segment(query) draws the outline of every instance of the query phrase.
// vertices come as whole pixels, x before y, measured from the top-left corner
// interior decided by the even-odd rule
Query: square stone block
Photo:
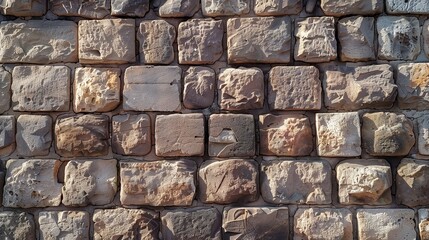
[[[19,156],[39,156],[48,155],[52,142],[52,117],[45,115],[20,115],[17,120],[17,131],[16,138],[17,148],[17,152]]]
[[[47,7],[47,0],[25,0],[27,1],[19,0],[3,0],[0,5],[0,12],[5,15],[11,15],[21,17],[42,16],[46,13]]]
[[[295,15],[300,13],[303,8],[303,1],[301,0],[255,0],[255,3],[254,10],[257,15],[264,16],[289,15]]]
[[[40,234],[41,239],[73,239],[90,240],[89,236],[90,220],[88,212],[82,211],[44,211],[39,213],[39,218],[38,218]]]
[[[427,183],[429,180],[429,162],[425,160],[418,160],[407,158],[402,159],[397,169],[396,182],[396,197],[398,204],[402,204],[410,207],[414,207],[429,204],[429,197],[427,193],[429,190],[429,186]]]
[[[16,125],[14,116],[7,116],[4,115],[0,116],[0,156],[5,156],[11,154],[14,150],[16,145],[15,143],[16,139],[15,135],[16,129]]]
[[[425,240],[425,239],[429,239],[429,209],[425,208],[426,209],[419,209],[418,212],[418,224],[420,239]]]
[[[77,16],[92,19],[102,19],[110,13],[110,0],[77,0],[50,0],[50,10],[55,14],[59,16]]]
[[[425,15],[429,14],[429,1],[425,0],[408,1],[400,0],[386,0],[386,9],[387,13],[392,14],[421,14]]]
[[[210,68],[206,67],[196,66],[198,67],[191,67],[186,71],[184,79],[183,104],[186,108],[191,109],[201,109],[209,107],[213,104],[214,99],[215,95],[216,81],[216,76],[214,70]]]
[[[0,214],[0,239],[36,239],[36,233],[34,220],[32,215],[28,213],[11,211],[5,211],[3,210]]]
[[[201,0],[201,6],[203,14],[203,15],[211,17],[224,16],[240,15],[249,13],[250,9],[250,0]]]
[[[420,154],[425,155],[429,155],[429,116],[425,115],[419,118],[418,119],[418,136],[417,143],[418,143],[417,147]]]
[[[162,17],[192,17],[200,8],[200,1],[198,0],[188,0],[184,1],[180,0],[164,0],[162,5],[159,8],[159,16]]]
[[[398,106],[402,109],[425,110],[429,110],[429,63],[405,63],[398,65],[396,77],[396,82],[398,86]]]
[[[112,151],[117,154],[125,155],[140,156],[148,154],[151,150],[152,145],[151,134],[151,122],[149,117],[147,114],[143,114],[133,115],[128,114],[126,115],[116,115],[112,117]]]
[[[114,16],[118,16],[139,17],[144,17],[145,15],[149,10],[149,5],[150,1],[148,0],[110,0],[111,2],[111,15]]]
[[[321,0],[320,5],[323,11],[327,15],[334,16],[338,17],[348,15],[373,15],[378,14],[383,12],[384,6],[384,0],[340,0],[342,1],[334,0]]]
[[[2,68],[0,68],[0,114],[4,113],[5,112],[10,109],[11,103],[11,85],[12,81],[11,74],[7,71]]]
[[[149,21],[144,21],[140,23],[139,29],[137,34],[137,38],[139,42],[140,50],[140,62],[147,64],[170,64],[174,59],[174,52],[173,43],[176,37],[176,31],[174,26],[163,20],[153,20]]]

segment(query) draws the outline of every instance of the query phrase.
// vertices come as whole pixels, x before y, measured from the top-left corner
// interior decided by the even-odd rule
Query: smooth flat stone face
[[[372,15],[377,14],[383,12],[384,4],[383,0],[344,0],[340,1],[334,0],[321,0],[321,7],[323,11],[326,15],[336,16],[338,17],[346,15]]]
[[[255,3],[254,10],[257,15],[266,16],[285,15],[289,15],[299,14],[301,11],[303,7],[303,1],[301,0],[256,0]]]
[[[39,115],[20,115],[17,120],[17,132],[16,137],[17,149],[18,155],[23,156],[41,156],[49,154],[52,142],[52,128],[53,122],[51,117],[46,115],[45,116]]]
[[[424,23],[422,31],[423,41],[424,50],[427,56],[429,57],[429,20],[426,20]]]
[[[427,205],[429,202],[429,196],[426,194],[429,190],[429,186],[426,184],[428,180],[426,176],[429,176],[429,162],[425,160],[418,160],[406,158],[402,160],[397,169],[396,182],[396,197],[399,204],[402,204],[410,207],[414,207],[422,205]]]
[[[201,5],[202,11],[205,16],[213,17],[220,16],[228,16],[245,14],[249,12],[250,10],[250,1],[248,0],[202,0]]]
[[[0,4],[0,12],[5,15],[10,15],[22,17],[35,16],[42,16],[46,13],[47,1],[48,0],[24,0],[26,1],[20,0],[3,0]]]
[[[146,114],[142,114],[134,115],[128,114],[126,115],[116,115],[112,117],[112,151],[117,154],[139,156],[148,154],[151,150],[151,122],[149,116]]]
[[[214,99],[215,95],[216,81],[216,76],[214,70],[210,68],[197,66],[198,67],[191,67],[186,71],[184,79],[183,104],[186,108],[191,109],[201,109],[209,107],[213,104]]]
[[[401,109],[408,109],[425,110],[429,109],[429,63],[405,63],[398,65],[396,80],[398,87],[398,104]]]
[[[34,222],[33,216],[27,213],[22,212],[2,211],[0,214],[0,239],[36,239],[35,223]]]
[[[140,62],[148,64],[170,64],[174,59],[174,53],[173,42],[175,41],[176,33],[175,27],[167,22],[163,20],[153,20],[151,21],[144,21],[140,23],[139,30],[137,34],[137,39],[139,40],[140,50]]]
[[[192,17],[200,8],[200,1],[198,0],[165,0],[164,2],[159,9],[159,16],[162,17]]]
[[[144,17],[146,13],[149,9],[149,5],[150,1],[148,0],[110,0],[111,2],[111,15],[114,16],[118,16],[139,17]]]
[[[39,218],[38,218],[40,234],[40,239],[76,239],[89,240],[90,217],[88,213],[84,211],[44,211],[39,213]]]

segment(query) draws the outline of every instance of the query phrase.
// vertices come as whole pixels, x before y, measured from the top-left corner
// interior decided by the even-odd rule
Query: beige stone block
[[[1,67],[0,68],[0,114],[4,113],[5,112],[10,109],[11,103],[11,85],[12,81],[11,74],[7,71]]]
[[[6,156],[10,154],[15,150],[16,143],[15,131],[16,133],[16,125],[14,116],[9,116],[4,115],[0,116],[0,156]]]
[[[140,17],[144,17],[147,12],[148,12],[150,7],[149,6],[150,1],[148,0],[110,0],[111,2],[111,15],[114,16],[119,16]]]
[[[383,12],[384,6],[383,0],[344,0],[340,1],[336,0],[321,0],[320,6],[325,14],[338,17],[348,15],[373,15],[378,14]]]
[[[186,71],[184,79],[183,104],[186,108],[191,109],[201,109],[209,107],[213,104],[215,94],[216,82],[216,78],[214,70],[210,68],[206,67],[196,66],[198,67],[191,67]]]
[[[0,3],[0,12],[5,15],[11,15],[21,17],[38,16],[42,16],[46,13],[47,7],[47,0],[29,0],[25,1],[21,0],[2,0]]]
[[[43,156],[49,154],[52,142],[52,118],[47,115],[20,115],[17,120],[17,131],[16,138],[17,148],[17,152],[19,156],[24,156],[28,157],[33,156]]]
[[[250,1],[248,0],[201,0],[201,6],[203,14],[203,15],[211,17],[224,16],[240,15],[249,13],[250,9]]]
[[[429,110],[429,63],[405,63],[398,65],[396,77],[396,82],[398,86],[398,106],[402,109],[425,110]]]
[[[429,162],[425,160],[418,160],[407,158],[402,159],[397,169],[396,182],[396,197],[398,204],[402,204],[410,207],[414,207],[429,204],[429,197],[426,193],[429,191],[429,187],[427,183],[429,174]]]
[[[198,0],[165,0],[163,4],[160,6],[159,11],[159,16],[162,17],[192,17],[200,8],[200,1]]]
[[[70,239],[74,239],[89,240],[89,233],[90,223],[89,214],[84,211],[44,211],[39,213],[39,218],[38,218],[40,234],[40,239],[43,240]]]
[[[147,64],[170,64],[174,59],[174,52],[173,43],[176,37],[176,31],[174,26],[163,20],[153,20],[149,21],[144,21],[140,23],[139,29],[137,34],[137,38],[139,42],[140,50],[140,62]]]
[[[126,155],[139,156],[148,154],[151,150],[152,145],[151,134],[151,122],[149,116],[146,114],[142,114],[134,115],[129,114],[125,115],[116,115],[112,117],[112,151],[117,154]]]
[[[254,10],[257,15],[265,16],[288,15],[292,15],[299,14],[303,8],[303,1],[301,0],[256,0],[255,3]]]
[[[11,211],[5,211],[3,210],[0,214],[0,239],[36,239],[36,235],[35,224],[33,218],[33,216],[28,213]]]
[[[419,209],[418,212],[418,221],[419,235],[421,240],[425,240],[429,239],[429,209],[425,208],[426,209]]]
[[[76,16],[93,19],[101,19],[107,16],[110,12],[110,0],[93,0],[87,1],[83,0],[50,0],[50,10],[55,14],[59,16]]]

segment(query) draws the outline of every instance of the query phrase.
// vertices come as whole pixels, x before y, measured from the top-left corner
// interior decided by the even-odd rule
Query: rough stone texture
[[[237,202],[242,203],[255,201],[259,198],[258,187],[258,171],[257,162],[252,160],[234,159],[217,161],[212,160],[206,161],[200,166],[198,175],[199,187],[199,200],[206,203],[228,204]]]
[[[12,77],[13,79],[11,88],[12,92],[12,103],[14,111],[68,111],[70,103],[70,76],[71,72],[69,68],[65,66],[17,66],[13,68]]]
[[[139,156],[148,154],[151,150],[151,124],[150,119],[148,115],[144,114],[132,115],[129,114],[125,115],[116,115],[112,117],[112,151],[117,154],[126,155]]]
[[[180,64],[212,64],[220,58],[223,52],[222,42],[223,38],[223,25],[221,20],[203,19],[193,19],[179,23],[177,40],[178,48],[178,58]]]
[[[196,163],[191,160],[184,160],[170,161],[140,162],[121,162],[120,167],[121,187],[120,198],[122,205],[138,205],[161,206],[188,206],[192,204],[196,189],[195,178],[197,167]]]
[[[391,108],[394,104],[397,94],[397,86],[394,84],[393,71],[390,65],[386,64],[376,65],[354,67],[341,67],[326,71],[323,79],[324,97],[324,104],[329,109],[342,110],[375,109]]]
[[[326,15],[336,16],[338,17],[348,15],[372,15],[377,14],[383,12],[384,6],[383,0],[345,0],[341,1],[333,0],[321,0],[321,7],[323,11]]]
[[[42,16],[46,13],[46,9],[47,3],[46,5],[46,0],[29,0],[25,1],[19,0],[4,0],[0,1],[0,12],[5,15],[10,15],[23,17],[32,16]]]
[[[429,57],[429,20],[426,20],[424,23],[422,31],[423,42],[424,50],[427,56]]]
[[[230,68],[222,69],[219,75],[218,82],[218,96],[220,108],[224,110],[239,110],[258,109],[263,107],[264,101],[264,76],[262,71],[258,68],[245,68],[242,67],[238,68]]]
[[[200,8],[200,1],[198,0],[165,0],[165,1],[159,9],[159,16],[162,17],[192,17]]]
[[[310,17],[296,22],[295,33],[296,41],[294,55],[295,61],[300,61],[313,63],[322,62],[328,62],[337,59],[337,43],[335,35],[335,19],[332,17]]]
[[[104,20],[79,20],[79,62],[86,64],[119,64],[135,62],[135,19],[106,19]]]
[[[291,21],[289,17],[253,17],[251,18],[234,18],[228,19],[227,26],[227,36],[228,61],[230,64],[251,63],[286,63],[290,62],[291,48]]]
[[[414,60],[420,54],[420,24],[418,18],[414,17],[388,16],[382,16],[377,19],[378,43],[378,58],[384,60]]]
[[[45,211],[39,213],[39,218],[38,218],[40,233],[40,239],[43,240],[68,239],[74,239],[89,240],[89,232],[90,222],[89,213],[82,211]]]
[[[288,239],[289,233],[289,213],[287,207],[237,207],[224,210],[223,223],[222,227],[225,233],[225,239],[233,240],[246,239]]]
[[[419,226],[420,239],[424,240],[429,239],[429,209],[419,209],[418,212],[418,228]]]
[[[361,155],[361,132],[358,112],[350,112],[348,113],[316,113],[316,120],[317,142],[319,156],[330,157],[352,157]]]
[[[59,206],[61,202],[61,185],[57,179],[57,173],[60,166],[61,162],[57,160],[43,159],[13,159],[7,161],[7,166],[6,183],[4,187],[3,202],[3,206],[8,207],[30,208],[35,207]]]
[[[429,14],[429,1],[427,0],[412,1],[404,0],[386,0],[386,11],[390,14]]]
[[[203,14],[210,17],[225,16],[240,15],[244,14],[249,13],[250,9],[250,1],[248,0],[201,0],[201,6]]]
[[[309,239],[332,239],[353,240],[353,234],[352,213],[347,209],[314,208],[299,208],[295,214],[294,219],[294,240]]]
[[[322,160],[321,161],[295,160],[287,160],[283,161],[279,160],[273,161],[264,161],[261,165],[261,192],[263,199],[267,202],[277,204],[331,204],[331,198],[332,189],[331,185],[331,169],[330,164]]]
[[[150,1],[148,0],[110,0],[111,2],[111,15],[114,16],[118,16],[139,17],[144,17],[144,16],[149,10],[149,5]]]
[[[78,16],[86,18],[97,19],[101,19],[110,13],[110,4],[111,0],[89,0],[91,1],[85,0],[50,0],[50,10],[55,14],[59,16]],[[114,0],[111,1],[115,2]]]
[[[299,14],[301,11],[303,7],[303,1],[301,0],[267,0],[269,1],[263,0],[256,0],[255,3],[254,10],[257,15],[266,16],[284,15],[291,14]]]
[[[191,67],[186,71],[184,79],[183,104],[186,108],[191,109],[201,109],[209,107],[213,104],[215,92],[216,84],[215,82],[216,80],[215,72],[210,68],[197,66],[199,67]]]
[[[64,185],[62,189],[63,198],[62,199],[62,203],[67,206],[85,206],[89,204],[94,205],[104,205],[112,202],[117,190],[117,178],[116,159],[111,159],[109,160],[70,160],[65,167]]]
[[[396,77],[396,81],[398,86],[398,106],[403,109],[429,110],[429,63],[405,63],[398,65],[398,69]]]
[[[427,183],[429,174],[429,162],[425,160],[417,160],[405,158],[401,162],[397,169],[396,182],[396,197],[398,204],[402,204],[410,207],[414,207],[422,205],[429,205],[429,197],[426,193],[429,191],[429,187]]]
[[[259,116],[259,136],[260,146],[259,151],[261,155],[288,156],[302,156],[309,155],[313,150],[313,137],[312,130],[309,118],[307,116],[300,114],[293,114],[277,115],[268,114]]]
[[[204,140],[205,130],[204,115],[200,113],[194,113],[192,114],[182,114],[160,115],[156,116],[155,129],[155,149],[156,155],[165,157],[170,156],[204,156]]]
[[[363,147],[368,154],[375,156],[403,156],[408,154],[415,143],[415,137],[413,131],[413,123],[405,115],[386,112],[379,112],[375,113],[368,113],[363,115],[362,120],[362,137]]]
[[[411,209],[396,209],[363,209],[357,210],[358,233],[359,239],[378,240],[393,240],[416,239],[416,235],[414,217],[414,211]]]
[[[248,156],[250,157],[255,155],[255,129],[253,116],[246,114],[214,114],[210,116],[208,123],[209,128],[208,151],[209,156],[218,157],[244,157]]]
[[[0,63],[33,63],[42,64],[62,62],[77,62],[77,24],[71,21],[53,21],[31,20],[20,22],[10,22],[4,21],[0,23],[0,42],[2,43],[0,49]]]
[[[11,83],[12,81],[11,74],[5,70],[1,67],[0,68],[0,114],[4,113],[5,112],[10,108],[11,102]]]
[[[319,72],[317,68],[313,66],[278,66],[271,68],[269,73],[268,90],[268,103],[272,111],[273,110],[320,110],[322,103],[322,92],[321,83],[319,79]]]
[[[35,224],[33,218],[33,216],[27,213],[22,212],[2,211],[0,214],[0,239],[36,239],[35,230]]]
[[[140,209],[130,209],[119,208],[115,209],[107,209],[105,210],[101,209],[95,210],[93,217],[94,227],[94,240],[115,239],[158,239],[158,234],[160,226],[159,218],[159,214],[153,211]]]
[[[221,240],[221,228],[222,218],[220,213],[214,208],[190,208],[192,209],[169,210],[165,210],[161,212],[161,219],[162,223],[161,230],[164,239],[192,239]]]
[[[174,26],[163,20],[152,20],[150,21],[144,21],[140,23],[139,30],[137,36],[138,41],[139,39],[140,53],[140,62],[148,64],[167,64],[171,63],[174,59],[174,55],[173,42],[175,41],[176,33]]]
[[[5,156],[11,154],[14,150],[16,145],[15,142],[16,138],[15,137],[15,133],[16,125],[14,116],[6,116],[2,115],[1,117],[0,115],[0,156]]]
[[[375,49],[375,43],[376,39],[375,36],[374,17],[367,17],[353,16],[351,17],[344,18],[338,21],[338,37],[340,45],[340,57],[341,61],[350,61],[354,62],[363,61],[369,61],[376,60]]]
[[[339,163],[336,167],[338,186],[339,203],[349,205],[349,204],[370,205],[384,205],[392,203],[391,191],[390,188],[392,184],[392,175],[389,163],[383,159],[366,159],[364,160],[355,159],[351,160],[346,160]]]
[[[3,193],[3,189],[5,182],[5,172],[1,171],[0,172],[0,206],[2,206],[2,201],[3,199],[2,200]]]
[[[107,155],[109,147],[109,117],[105,115],[93,115],[89,114],[87,115],[79,115],[69,116],[67,115],[58,117],[55,126],[55,132],[56,152],[63,157],[77,157],[82,156],[91,157]]]
[[[106,112],[114,110],[120,104],[120,78],[121,70],[118,68],[96,68],[87,67],[83,68],[78,68],[75,70],[74,87],[74,98],[73,107],[75,112]]]
[[[181,106],[180,98],[181,84],[181,75],[182,71],[180,67],[174,66],[134,66],[128,67],[125,71],[123,94],[123,106],[124,110],[143,111],[178,111]],[[161,99],[160,96],[164,96]]]
[[[52,119],[50,116],[34,115],[20,115],[17,120],[17,132],[16,137],[17,151],[18,155],[23,156],[41,156],[49,154],[49,150],[51,146],[52,140]]]
[[[429,116],[422,116],[422,117],[418,119],[418,147],[417,145],[419,153],[423,155],[429,155]]]

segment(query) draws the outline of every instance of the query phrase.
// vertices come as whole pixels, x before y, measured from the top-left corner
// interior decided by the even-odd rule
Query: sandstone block
[[[332,157],[352,157],[361,155],[361,132],[358,112],[351,112],[347,113],[316,113],[316,127],[318,152],[319,156]]]
[[[368,154],[375,156],[402,156],[407,155],[415,143],[415,137],[413,131],[413,123],[405,115],[386,112],[379,112],[375,113],[368,113],[363,115],[362,119],[363,123],[362,128],[362,137],[363,147]]]
[[[383,205],[390,204],[392,201],[390,188],[392,184],[392,175],[389,163],[383,159],[354,159],[352,160],[346,160],[339,163],[336,167],[338,186],[339,203],[348,205],[350,204],[371,205]]]
[[[112,117],[112,148],[113,152],[118,154],[125,155],[139,156],[148,154],[151,150],[151,124],[149,116],[145,114],[133,115],[128,114],[126,115],[116,115]]]
[[[313,63],[322,62],[328,62],[337,59],[337,43],[335,35],[335,19],[332,17],[309,17],[296,23],[295,32],[296,42],[294,54],[295,61],[300,61]]]
[[[257,162],[252,160],[234,159],[217,161],[210,160],[204,162],[199,169],[198,179],[199,183],[199,200],[206,203],[228,204],[238,202],[242,203],[255,201],[259,198],[258,187],[258,169]]]
[[[429,58],[429,20],[426,20],[423,26],[422,34],[423,40],[424,51]]]
[[[79,20],[79,62],[85,64],[122,64],[135,62],[135,19],[105,19],[103,20]]]
[[[175,27],[167,22],[163,20],[153,20],[149,21],[144,21],[140,23],[139,30],[137,36],[138,41],[139,39],[140,53],[140,62],[148,64],[167,64],[171,63],[174,59],[174,55],[173,42],[175,41],[176,33]]]
[[[251,63],[286,63],[290,62],[291,48],[291,21],[289,17],[254,17],[250,18],[232,18],[227,21],[227,33],[228,37],[227,41],[228,55],[228,61],[230,64]]]
[[[12,81],[11,74],[2,68],[0,66],[0,115],[8,110],[9,110],[11,103],[11,83]]]
[[[0,42],[2,43],[0,49],[0,63],[30,63],[43,64],[63,62],[77,62],[77,24],[71,21],[53,21],[31,20],[22,22],[10,22],[4,21],[0,23]]]
[[[402,160],[397,169],[396,182],[396,196],[398,204],[402,204],[410,207],[414,207],[429,204],[429,196],[426,194],[429,190],[429,186],[427,185],[429,173],[429,162],[425,160],[416,160],[406,158]]]
[[[189,160],[172,161],[141,162],[121,162],[120,167],[121,187],[120,198],[122,205],[138,205],[161,206],[188,206],[192,204],[196,189],[195,178],[197,167],[196,162]]]
[[[225,16],[240,15],[249,13],[250,9],[250,1],[248,0],[202,0],[201,3],[202,11],[205,16],[214,17],[221,16]]]
[[[110,0],[93,0],[89,1],[75,0],[50,0],[50,10],[55,14],[59,16],[78,16],[86,18],[97,19],[102,19],[110,13]]]
[[[196,67],[191,67],[186,71],[184,79],[183,102],[184,106],[189,109],[201,109],[206,108],[211,106],[214,100],[215,87],[215,72],[211,68],[198,66]]]
[[[149,10],[149,5],[150,1],[148,0],[111,0],[111,15],[114,16],[118,16],[139,17],[144,17],[145,15]]]
[[[223,52],[222,42],[223,38],[223,25],[221,20],[201,19],[193,19],[179,23],[177,40],[178,48],[178,56],[180,64],[212,64],[220,58]]]
[[[176,66],[133,66],[128,68],[125,70],[123,94],[123,106],[124,110],[143,111],[176,111],[180,110],[181,104],[180,100],[181,82],[181,68]]]
[[[263,107],[264,101],[264,76],[262,71],[258,68],[241,68],[227,68],[221,70],[218,80],[218,95],[220,108],[224,110],[239,110],[258,109]]]
[[[261,165],[261,195],[266,202],[277,204],[331,204],[331,169],[329,163],[322,160],[321,161],[295,160],[287,160],[283,161],[275,160],[273,161],[264,161]]]
[[[419,153],[423,155],[429,155],[429,116],[426,116],[426,115],[418,119],[418,147],[417,145]]]
[[[90,223],[89,214],[84,211],[45,211],[39,213],[39,218],[38,218],[40,234],[40,239],[43,240],[68,239],[74,239],[89,240],[89,233]]]
[[[272,111],[273,110],[320,110],[322,103],[322,94],[321,83],[319,79],[319,72],[317,68],[313,66],[276,66],[271,69],[269,73],[268,90],[268,103]]]
[[[429,239],[429,209],[419,209],[418,212],[418,223],[420,239],[424,240]]]
[[[248,156],[250,157],[255,155],[255,133],[254,120],[252,115],[244,114],[214,114],[210,116],[208,123],[209,129],[208,150],[209,156],[218,157],[243,157]]]
[[[45,115],[20,115],[17,120],[17,132],[16,137],[17,149],[18,155],[23,156],[41,156],[49,154],[49,150],[51,146],[52,140],[52,117]]]
[[[57,173],[61,163],[57,160],[43,159],[15,159],[7,161],[7,166],[6,183],[4,187],[3,204],[6,207],[23,208],[59,206],[61,202],[61,185],[58,181],[57,177]]]
[[[398,65],[398,69],[396,77],[396,81],[398,86],[398,104],[401,109],[406,109],[425,110],[429,109],[429,63],[405,63]]]
[[[346,0],[342,1],[332,0],[321,0],[321,7],[323,11],[326,15],[336,16],[338,17],[346,15],[372,15],[377,14],[383,12],[384,4],[383,0]]]
[[[67,115],[58,117],[55,126],[55,134],[56,150],[58,154],[64,157],[73,157],[84,156],[91,157],[107,155],[109,147],[109,117],[105,115],[77,115],[71,116]]]
[[[401,0],[386,0],[386,11],[390,14],[429,14],[429,1],[427,0],[411,1],[412,2]]]
[[[2,211],[0,214],[0,239],[36,239],[35,222],[34,224],[33,216],[27,213],[22,212]]]
[[[285,15],[290,14],[292,15],[299,14],[303,8],[303,1],[301,0],[267,0],[269,1],[261,0],[256,0],[255,3],[254,10],[257,15],[266,16]]]
[[[0,12],[5,15],[10,15],[22,17],[35,16],[43,16],[46,12],[46,8],[47,4],[46,0],[29,0],[25,1],[19,0],[2,0],[0,3]]]
[[[165,1],[159,9],[159,16],[162,17],[192,17],[200,8],[200,1],[196,0],[165,0]]]
[[[16,125],[14,116],[7,116],[4,115],[0,116],[0,156],[5,156],[11,154],[14,150],[16,145],[15,142],[16,138],[15,137],[15,133]]]

